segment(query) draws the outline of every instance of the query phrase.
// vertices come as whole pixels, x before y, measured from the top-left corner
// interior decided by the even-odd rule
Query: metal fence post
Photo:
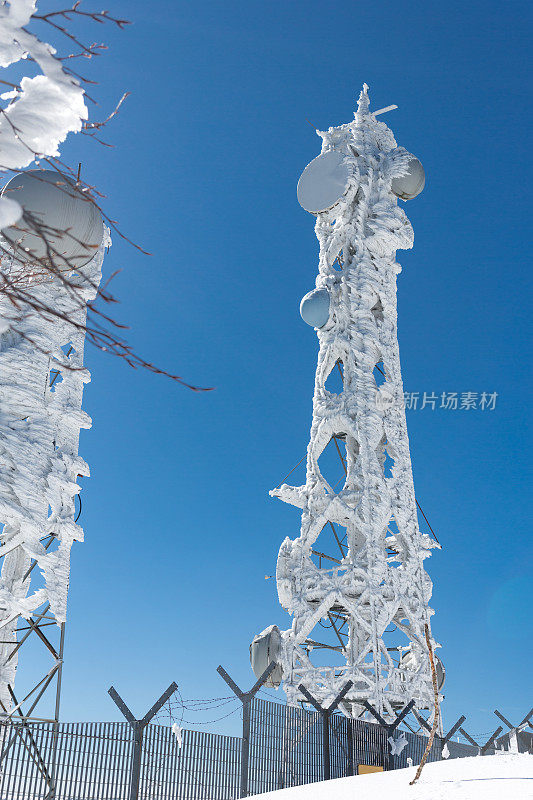
[[[498,736],[503,730],[503,729],[500,725],[493,733],[489,738],[486,743],[482,746],[480,751],[481,755],[485,755],[485,754],[488,749],[495,741]]]
[[[354,763],[353,740],[353,733],[352,720],[350,717],[347,721],[347,737],[348,759],[348,767],[347,771],[349,776],[354,776]]]
[[[459,731],[470,743],[474,747],[478,748],[478,755],[484,755],[487,750],[499,734],[503,729],[500,725],[489,738],[485,744],[481,746],[468,733],[464,728],[460,727]]]
[[[387,770],[389,771],[394,769],[394,757],[388,739],[393,733],[396,728],[413,707],[416,701],[411,700],[404,708],[392,723],[387,723],[379,713],[368,701],[364,700],[363,704],[367,710],[371,713],[381,726],[386,730],[387,736],[388,753],[387,754]]]
[[[495,715],[507,725],[510,729],[508,734],[509,738],[509,744],[511,751],[513,748],[513,737],[515,740],[516,748],[519,752],[519,747],[518,734],[523,731],[527,727],[532,727],[530,720],[533,714],[533,707],[517,726],[515,726],[500,712],[497,710],[494,711]]]
[[[129,794],[129,800],[138,800],[140,783],[143,745],[143,738],[144,730],[154,716],[177,689],[177,685],[174,681],[142,719],[137,720],[113,686],[107,691],[130,725],[133,735],[132,767]]]
[[[243,739],[241,761],[241,797],[248,797],[249,756],[250,742],[250,700],[248,697],[243,703]]]
[[[131,723],[133,735],[132,768],[131,773],[130,800],[138,800],[138,796],[140,783],[141,763],[142,759],[143,737],[143,729],[138,721],[136,720],[132,723]]]
[[[442,752],[444,747],[455,733],[460,727],[466,719],[466,716],[462,715],[452,727],[445,736],[440,736],[435,733],[435,738],[440,746],[440,756],[442,759]],[[431,727],[424,718],[413,709],[412,712],[419,725],[425,729],[429,734],[431,731]]]
[[[329,735],[329,720],[331,715],[336,709],[344,697],[353,685],[353,681],[348,681],[336,698],[326,710],[309,692],[303,684],[299,685],[298,689],[322,716],[323,732],[323,749],[324,771],[324,780],[330,780],[331,774],[330,748]]]
[[[240,798],[248,797],[249,781],[249,757],[250,735],[250,704],[257,692],[277,666],[275,662],[271,662],[267,668],[254,685],[248,692],[243,692],[227,673],[222,666],[218,666],[217,671],[236,695],[241,701],[243,705],[243,725],[241,759]]]

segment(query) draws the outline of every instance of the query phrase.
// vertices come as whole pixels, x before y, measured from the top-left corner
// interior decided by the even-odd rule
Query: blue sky
[[[62,152],[107,194],[106,208],[126,233],[154,255],[146,257],[116,237],[104,269],[122,271],[112,285],[121,302],[116,314],[131,327],[128,340],[147,358],[215,391],[200,396],[88,348],[86,361],[94,377],[85,394],[85,407],[95,423],[81,438],[81,453],[91,466],[92,477],[84,482],[82,520],[87,541],[73,550],[62,709],[64,720],[119,718],[105,691],[112,683],[141,716],[173,679],[187,698],[207,698],[228,694],[215,669],[221,662],[244,688],[253,681],[247,649],[254,634],[273,622],[287,628],[290,619],[279,607],[273,578],[278,548],[283,538],[299,534],[299,512],[267,496],[307,450],[318,340],[297,313],[300,297],[314,286],[318,248],[311,217],[296,204],[296,183],[303,168],[319,152],[320,142],[305,118],[321,129],[350,121],[363,80],[369,83],[372,107],[400,106],[385,116],[399,143],[422,159],[428,177],[424,193],[405,207],[415,231],[415,249],[399,252],[399,334],[405,390],[498,392],[494,411],[409,410],[408,424],[417,496],[444,547],[426,563],[434,584],[434,630],[447,670],[445,718],[450,724],[463,712],[473,733],[495,729],[494,707],[516,720],[529,710],[530,646],[529,422],[532,392],[527,364],[530,344],[528,126],[530,81],[527,71],[530,7],[526,2],[299,2],[152,2],[111,0],[109,10],[134,22],[123,32],[97,26],[85,38],[107,40],[110,52],[85,68],[100,82],[95,120],[106,116],[125,89],[133,92],[104,135],[116,148],[102,148],[84,137],[72,138]],[[217,726],[230,733],[239,729],[235,715]]]

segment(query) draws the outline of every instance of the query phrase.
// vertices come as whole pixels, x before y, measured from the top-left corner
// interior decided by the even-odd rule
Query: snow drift
[[[526,754],[513,754],[505,753],[492,756],[464,758],[427,764],[418,783],[413,786],[408,785],[416,771],[416,766],[394,771],[339,779],[286,789],[255,796],[267,800],[379,800],[386,798],[401,800],[531,800],[533,796],[533,756]]]

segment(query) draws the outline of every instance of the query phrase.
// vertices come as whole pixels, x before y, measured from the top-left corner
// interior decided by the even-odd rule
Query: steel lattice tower
[[[349,679],[355,684],[346,697],[344,712],[357,716],[364,712],[362,703],[365,699],[386,716],[414,698],[417,709],[432,709],[433,694],[423,628],[434,612],[428,606],[433,586],[422,564],[437,543],[419,530],[409,448],[397,334],[396,278],[401,269],[395,260],[395,250],[413,247],[413,230],[390,185],[408,174],[414,157],[398,146],[390,130],[371,113],[365,84],[353,121],[322,133],[322,153],[340,152],[349,174],[345,192],[333,207],[317,214],[315,231],[320,245],[317,290],[329,293],[329,321],[317,331],[319,346],[305,484],[297,487],[284,484],[269,493],[303,510],[300,537],[282,542],[277,563],[277,585],[280,603],[293,617],[292,628],[281,633],[279,661],[283,671],[283,684],[290,704],[303,699],[297,687],[302,683],[323,703],[331,702]],[[328,452],[333,446],[341,457],[344,473],[340,487],[327,478]]]
[[[79,477],[89,475],[89,467],[78,453],[80,429],[91,427],[91,419],[81,408],[84,385],[90,381],[90,373],[84,366],[85,323],[88,303],[93,301],[97,293],[105,250],[111,244],[107,229],[102,244],[89,262],[72,273],[68,291],[59,276],[34,268],[35,279],[27,266],[4,255],[3,270],[24,285],[36,281],[31,295],[36,309],[24,308],[9,328],[0,332],[0,458],[3,468],[0,488],[0,720],[21,718],[28,720],[58,720],[70,567],[70,551],[74,541],[83,541],[83,530],[77,521],[81,509],[76,508],[76,496],[80,493]],[[40,657],[30,673],[31,683],[15,695],[15,681],[20,655],[37,643],[49,660],[42,666]],[[0,315],[13,320],[13,311],[8,298],[1,296]],[[39,312],[39,303],[56,311],[57,316]]]

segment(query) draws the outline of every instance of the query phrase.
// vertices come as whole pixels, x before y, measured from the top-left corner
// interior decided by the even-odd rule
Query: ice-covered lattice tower
[[[84,540],[75,498],[80,493],[79,477],[89,475],[89,468],[78,452],[80,429],[91,427],[91,418],[81,409],[83,389],[91,377],[84,365],[84,347],[87,306],[96,297],[105,249],[111,242],[96,208],[79,198],[80,193],[55,172],[35,170],[16,176],[8,186],[26,211],[46,221],[46,245],[21,218],[17,228],[1,232],[2,274],[20,286],[22,297],[26,287],[28,300],[16,306],[0,291],[0,645],[0,720],[7,716],[44,717],[34,710],[48,688],[56,691],[44,713],[54,720],[58,714],[72,542]],[[21,653],[27,652],[30,683],[15,693],[15,678]],[[43,666],[35,648],[28,649],[27,641],[31,634],[30,644],[38,641],[52,661]],[[52,251],[56,272],[47,271],[47,249]],[[17,259],[9,255],[10,244],[18,238]],[[60,279],[63,273],[69,276],[68,286]],[[27,246],[31,252],[21,255],[23,247]],[[40,261],[32,260],[32,253],[39,255]]]
[[[432,709],[434,697],[423,629],[433,612],[428,606],[433,586],[422,565],[436,542],[419,531],[404,406],[397,333],[396,277],[400,270],[394,252],[413,246],[413,230],[396,197],[412,198],[424,187],[421,163],[396,143],[391,131],[371,113],[365,84],[353,122],[322,132],[322,154],[305,169],[298,187],[300,204],[317,215],[315,231],[320,245],[318,287],[302,300],[302,317],[317,328],[319,350],[305,485],[282,485],[269,493],[303,510],[300,537],[282,542],[277,563],[277,585],[280,603],[293,617],[292,627],[280,634],[272,627],[256,638],[269,637],[270,654],[276,657],[289,703],[301,700],[300,683],[325,704],[332,701],[349,679],[354,683],[342,708],[356,717],[362,713],[365,699],[386,716],[414,698],[417,709]],[[339,485],[331,477],[330,450],[343,468]]]

